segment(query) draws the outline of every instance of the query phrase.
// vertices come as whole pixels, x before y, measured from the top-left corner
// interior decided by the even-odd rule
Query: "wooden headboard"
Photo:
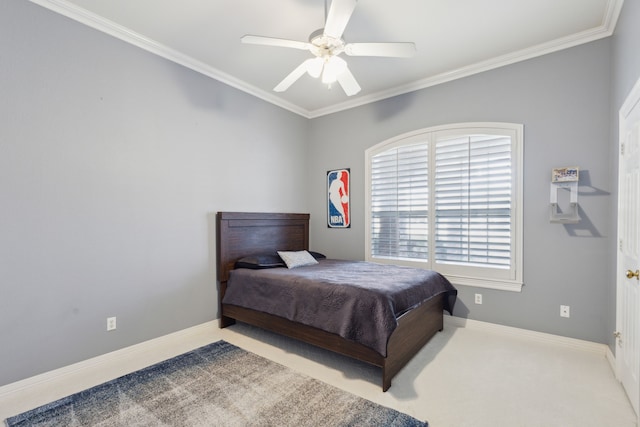
[[[216,220],[217,234],[217,277],[220,282],[226,282],[229,277],[229,271],[233,269],[236,261],[241,258],[246,256],[270,253],[274,253],[279,250],[309,250],[309,214],[283,213],[254,213],[232,212],[218,212]]]

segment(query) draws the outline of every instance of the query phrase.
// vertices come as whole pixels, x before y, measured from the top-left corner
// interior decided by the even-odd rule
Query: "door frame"
[[[617,222],[616,243],[616,262],[615,266],[616,288],[616,338],[614,344],[614,348],[616,356],[616,379],[621,380],[621,370],[622,358],[618,351],[619,338],[618,333],[622,328],[624,319],[622,319],[622,296],[620,290],[624,283],[627,279],[622,272],[626,267],[622,265],[621,242],[621,234],[619,217],[621,208],[620,195],[620,185],[622,169],[620,161],[622,155],[623,145],[626,139],[622,129],[628,116],[634,108],[640,108],[640,79],[639,79],[627,95],[623,104],[619,110],[618,119],[618,143],[617,152],[619,161],[617,174],[618,180],[618,201],[616,215]],[[635,409],[640,407],[640,386],[638,392],[638,402],[630,402]],[[640,341],[640,329],[638,327],[635,339]],[[640,409],[635,412],[640,426]],[[622,337],[623,343],[624,346],[624,337]]]

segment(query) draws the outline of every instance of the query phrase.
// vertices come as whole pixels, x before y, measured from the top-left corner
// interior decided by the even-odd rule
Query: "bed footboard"
[[[391,380],[424,346],[437,332],[443,330],[443,315],[444,293],[437,296],[406,313],[398,319],[398,325],[388,341],[387,354],[383,368],[383,392],[391,386]]]
[[[325,331],[262,312],[227,304],[221,307],[220,327],[223,328],[231,325],[238,321],[280,334],[324,349],[344,355],[381,368],[382,372],[382,390],[386,391],[390,388],[392,380],[397,374],[422,348],[437,332],[443,330],[443,295],[439,295],[406,313],[398,319],[398,326],[390,338],[387,350],[387,357],[383,357],[378,353],[370,348]]]

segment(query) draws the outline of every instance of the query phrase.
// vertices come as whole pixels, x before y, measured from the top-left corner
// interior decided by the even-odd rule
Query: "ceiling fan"
[[[322,82],[329,85],[337,81],[348,97],[356,94],[362,89],[348,68],[346,61],[339,56],[343,52],[349,56],[406,57],[414,56],[416,49],[413,42],[360,43],[347,43],[341,38],[358,0],[332,0],[328,13],[325,0],[325,28],[314,31],[310,36],[308,42],[252,35],[245,35],[240,39],[243,43],[291,48],[310,51],[315,57],[306,60],[296,68],[273,89],[277,92],[283,92],[306,73],[315,78],[322,76]]]

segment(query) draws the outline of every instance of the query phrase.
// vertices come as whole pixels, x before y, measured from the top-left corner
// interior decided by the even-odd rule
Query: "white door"
[[[640,81],[638,81],[620,111],[619,186],[617,281],[617,343],[616,358],[618,375],[637,414],[640,414],[640,280],[638,272],[640,268]]]

